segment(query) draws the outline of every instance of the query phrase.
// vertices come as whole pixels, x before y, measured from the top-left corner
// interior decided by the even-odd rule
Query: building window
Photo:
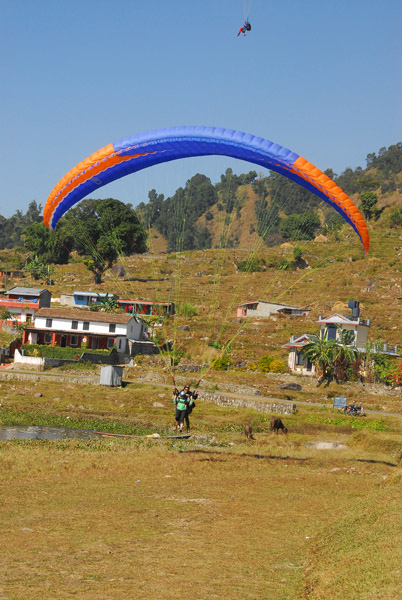
[[[52,327],[52,320],[51,318],[47,318],[46,321],[46,327],[50,327],[48,328]]]
[[[114,333],[116,330],[116,324],[109,324],[109,331],[110,333]]]
[[[89,330],[89,323],[88,321],[84,321],[83,324],[83,330]]]
[[[78,321],[74,321],[73,319],[71,327],[73,329],[78,329]]]
[[[304,360],[303,351],[296,351],[296,365],[301,366],[305,365],[304,364]]]
[[[52,340],[52,338],[51,334],[47,333],[46,333],[44,337],[44,339],[46,344],[50,344]]]
[[[112,338],[108,338],[107,343],[107,348],[109,349],[113,347],[114,345],[114,339]]]
[[[74,335],[71,336],[70,345],[73,346],[77,346],[78,344],[78,336]]]

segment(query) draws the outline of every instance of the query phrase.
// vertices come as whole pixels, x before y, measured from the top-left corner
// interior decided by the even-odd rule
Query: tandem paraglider
[[[242,32],[245,37],[247,33],[247,32],[251,31],[251,26],[250,22],[246,19],[246,20],[242,26],[239,30],[237,36],[240,36]]]
[[[281,174],[310,191],[334,208],[353,228],[358,235],[363,245],[366,254],[369,249],[369,233],[365,222],[357,207],[342,189],[324,173],[304,158],[290,150],[266,139],[235,130],[200,126],[183,126],[145,132],[105,146],[78,164],[61,179],[50,194],[44,208],[44,222],[47,227],[53,229],[66,211],[95,190],[124,176],[158,164],[184,158],[213,155],[221,155],[250,162]]]

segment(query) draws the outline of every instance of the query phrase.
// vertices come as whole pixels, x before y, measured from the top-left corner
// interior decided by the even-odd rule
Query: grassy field
[[[359,598],[396,598],[401,522],[399,503],[401,488],[401,420],[375,416],[366,417],[363,428],[355,429],[353,419],[340,418],[327,408],[300,407],[297,413],[284,419],[289,428],[288,436],[270,434],[266,414],[224,408],[200,401],[193,415],[194,432],[190,440],[151,440],[144,438],[42,441],[44,440],[0,442],[2,559],[0,569],[0,597],[9,599],[86,598],[212,599]],[[79,399],[73,387],[60,391],[60,385],[18,382],[3,385],[0,422],[68,426],[136,433],[172,432],[174,416],[167,391],[159,387],[132,384],[121,389],[100,389],[95,386],[83,386]],[[307,442],[338,441],[347,448],[323,450],[305,446]],[[252,423],[256,440],[246,441],[243,432],[245,423]],[[42,397],[33,396],[42,388]]]
[[[199,400],[193,415],[191,440],[152,440],[142,437],[117,439],[0,442],[2,559],[0,569],[0,600],[103,599],[141,598],[163,600],[184,597],[190,600],[288,599],[301,600],[394,600],[401,597],[401,420],[385,413],[402,413],[400,392],[357,382],[317,388],[314,379],[295,378],[302,390],[282,391],[283,376],[239,368],[224,373],[207,369],[187,377],[193,385],[203,376],[202,389],[221,391],[231,386],[246,386],[251,395],[257,389],[263,396],[286,399],[297,404],[298,412],[283,419],[289,428],[288,436],[270,434],[267,414],[246,410],[226,409]],[[267,354],[286,362],[288,353],[281,348],[291,336],[318,332],[317,318],[337,312],[347,314],[347,300],[359,300],[362,318],[371,320],[369,339],[399,344],[402,260],[400,230],[390,230],[385,220],[370,224],[371,250],[365,258],[358,240],[348,227],[328,236],[327,243],[299,242],[308,268],[282,271],[276,267],[283,258],[293,260],[292,244],[266,249],[253,235],[253,248],[202,251],[121,257],[127,276],[121,280],[109,270],[96,290],[127,298],[192,304],[196,314],[191,317],[179,314],[165,326],[166,336],[174,340],[182,357],[181,364],[201,365],[219,355],[216,347],[230,341],[232,362],[255,361]],[[69,369],[53,369],[61,381],[0,381],[0,425],[42,425],[81,428],[137,435],[172,433],[174,424],[170,374],[165,357],[136,358],[136,366],[124,369],[126,385],[119,389],[73,384],[62,379]],[[279,316],[261,320],[235,321],[237,304],[257,298],[311,309],[304,318]],[[74,254],[69,265],[55,266],[52,298],[77,290],[94,291],[93,276]],[[357,419],[346,417],[318,404],[331,405],[335,395],[342,395],[380,413]],[[240,272],[237,264],[251,252],[266,261],[267,270],[259,273]],[[346,447],[320,450],[306,443],[337,442]],[[244,424],[252,424],[256,440],[245,441]],[[251,239],[247,218],[239,229],[239,237]],[[47,287],[26,277],[12,285]],[[137,383],[146,374],[167,386]],[[0,331],[0,345],[8,345],[10,337]],[[7,264],[7,251],[2,251],[0,258]]]

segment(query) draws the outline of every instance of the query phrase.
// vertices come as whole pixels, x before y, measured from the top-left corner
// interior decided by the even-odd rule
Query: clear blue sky
[[[146,130],[178,125],[210,125],[235,129],[261,136],[294,150],[324,170],[329,167],[339,174],[347,167],[366,166],[365,155],[402,140],[402,0],[309,0],[255,1],[229,0],[0,0],[0,103],[1,109],[0,214],[7,217],[19,209],[25,211],[32,199],[43,205],[58,180],[76,163],[107,144]],[[151,187],[168,196],[196,172],[206,173],[215,183],[228,166],[240,173],[254,169],[252,165],[220,157],[181,160],[148,169],[100,189],[96,197],[112,197],[135,204],[146,200]],[[251,5],[250,19],[253,30],[244,38],[235,35],[244,20],[244,6]]]

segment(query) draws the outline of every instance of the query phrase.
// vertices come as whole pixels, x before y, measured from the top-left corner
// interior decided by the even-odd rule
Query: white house
[[[318,340],[317,336],[313,334],[304,334],[301,336],[292,336],[289,342],[281,347],[289,350],[288,361],[289,369],[293,372],[303,375],[307,375],[314,376],[316,372],[314,364],[305,356],[303,351],[305,346],[310,343]]]
[[[148,341],[148,329],[146,323],[139,318],[128,314],[118,314],[75,309],[44,308],[37,311],[32,324],[23,331],[23,343],[57,345],[63,347],[67,346],[80,348],[82,346],[92,349],[106,349],[116,346],[118,351],[128,352],[129,342]]]
[[[397,345],[392,345],[384,343],[373,344],[368,350],[367,346],[368,330],[370,326],[370,321],[362,319],[358,316],[346,317],[340,314],[336,313],[332,315],[324,318],[320,316],[318,322],[320,328],[319,339],[318,335],[304,334],[298,337],[293,335],[288,343],[281,347],[289,350],[288,365],[290,370],[305,375],[315,375],[315,366],[311,364],[310,360],[304,356],[303,349],[308,343],[313,342],[326,337],[328,341],[333,340],[340,340],[343,331],[351,331],[355,334],[348,347],[355,348],[358,352],[365,353],[380,353],[392,356],[400,356]]]
[[[244,303],[237,306],[237,317],[254,317],[259,318],[264,317],[268,317],[273,314],[281,314],[302,316],[306,316],[310,313],[308,309],[301,309],[293,306],[258,300]]]
[[[365,351],[367,340],[369,326],[371,321],[362,319],[359,317],[346,317],[340,314],[336,313],[332,315],[324,318],[320,316],[318,322],[320,326],[320,338],[323,339],[326,332],[327,340],[340,340],[343,331],[352,331],[354,334],[354,339],[350,345],[361,351]]]

